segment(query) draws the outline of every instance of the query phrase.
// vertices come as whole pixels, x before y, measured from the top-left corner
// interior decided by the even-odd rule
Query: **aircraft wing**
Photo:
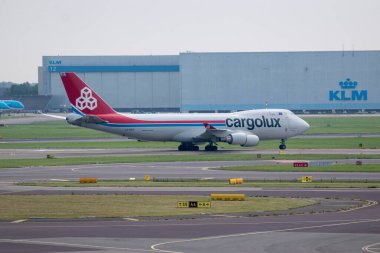
[[[218,129],[211,125],[207,123],[204,123],[205,128],[205,132],[194,138],[195,140],[200,141],[216,141],[216,139],[223,138],[229,135],[232,131],[227,129]]]

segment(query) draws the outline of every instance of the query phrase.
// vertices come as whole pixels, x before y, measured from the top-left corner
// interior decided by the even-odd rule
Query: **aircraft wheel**
[[[205,151],[217,151],[217,146],[212,145],[209,145],[205,146]]]
[[[178,151],[185,151],[186,150],[184,145],[182,144],[178,146]]]

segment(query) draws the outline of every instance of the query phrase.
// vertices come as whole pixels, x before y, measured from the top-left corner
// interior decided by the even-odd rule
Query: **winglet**
[[[79,114],[89,114],[93,115],[106,114],[115,114],[116,112],[92,89],[84,82],[74,73],[70,73],[60,73],[61,78],[68,97],[74,111]]]

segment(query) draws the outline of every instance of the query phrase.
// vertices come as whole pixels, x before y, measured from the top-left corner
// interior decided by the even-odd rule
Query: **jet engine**
[[[229,144],[236,145],[240,145],[244,147],[248,147],[255,146],[259,143],[259,137],[255,135],[251,134],[241,133],[231,133],[233,134],[229,134],[226,138],[226,142]]]

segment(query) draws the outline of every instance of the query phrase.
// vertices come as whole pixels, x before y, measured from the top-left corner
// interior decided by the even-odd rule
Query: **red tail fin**
[[[60,73],[61,78],[68,97],[73,109],[83,114],[90,114],[94,115],[103,114],[112,114],[116,113],[102,98],[85,83],[74,73]]]

